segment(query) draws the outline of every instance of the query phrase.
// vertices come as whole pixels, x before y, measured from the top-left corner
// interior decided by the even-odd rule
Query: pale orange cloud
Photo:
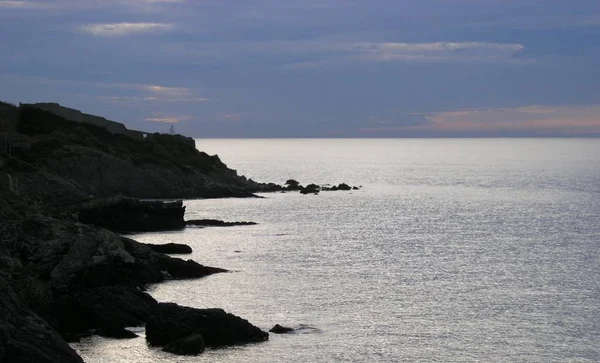
[[[563,106],[550,106],[533,105],[524,107],[512,108],[463,110],[433,113],[423,115],[425,122],[409,125],[402,125],[400,117],[396,126],[362,128],[361,132],[372,133],[397,132],[416,132],[442,134],[460,134],[473,133],[494,135],[496,133],[516,133],[525,131],[531,134],[542,134],[559,136],[586,135],[600,135],[600,106],[596,105],[588,106],[575,105]]]
[[[191,119],[191,116],[160,116],[156,117],[153,117],[144,119],[144,121],[154,122],[171,123],[176,123],[187,120]]]

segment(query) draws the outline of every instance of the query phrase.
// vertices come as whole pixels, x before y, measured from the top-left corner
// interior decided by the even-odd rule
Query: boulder
[[[232,314],[227,313],[221,309],[198,309],[180,306],[173,303],[160,303],[156,313],[146,323],[146,338],[148,343],[153,346],[165,346],[180,339],[188,337],[193,334],[198,334],[202,336],[207,347],[218,347],[264,341],[268,340],[268,333],[251,324],[246,320]]]
[[[286,184],[285,189],[289,191],[297,191],[303,189],[303,186],[297,181],[293,179],[290,179],[286,181],[285,186]]]
[[[349,185],[344,183],[340,183],[337,187],[338,191],[339,190],[347,191],[352,189]]]
[[[278,324],[277,324],[268,331],[277,334],[283,334],[293,332],[294,330],[293,328],[282,326]]]
[[[163,349],[163,351],[179,355],[197,355],[205,351],[205,344],[202,335],[194,333],[182,338],[174,341],[166,345]]]
[[[298,186],[300,183],[299,182],[293,179],[289,179],[284,183],[289,186],[295,186],[293,185]]]
[[[318,185],[314,184],[310,184],[301,190],[300,191],[301,194],[318,194],[320,190],[320,188]]]
[[[164,244],[144,244],[147,246],[153,251],[156,252],[168,254],[191,254],[193,249],[189,246],[184,244],[170,243]]]

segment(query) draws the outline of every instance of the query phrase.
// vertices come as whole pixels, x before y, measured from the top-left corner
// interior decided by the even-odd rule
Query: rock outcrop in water
[[[168,346],[183,339],[189,340],[196,335],[202,336],[205,347],[219,347],[263,341],[268,340],[268,334],[245,320],[232,314],[227,313],[221,309],[197,309],[181,306],[171,303],[160,303],[156,313],[148,321],[146,327],[146,339],[151,346]]]
[[[319,193],[321,189],[320,186],[319,186],[315,184],[310,184],[308,185],[302,189],[300,191],[301,194],[317,194]]]
[[[93,332],[107,336],[120,337],[127,336],[126,326],[141,325],[151,316],[158,305],[150,296],[140,291],[145,285],[171,279],[198,278],[226,270],[201,265],[194,261],[175,258],[153,251],[149,246],[118,235],[108,230],[81,223],[71,216],[57,216],[0,186],[0,303],[0,355],[4,354],[4,362],[77,362],[81,361],[65,342]]]
[[[285,182],[285,190],[290,191],[299,191],[303,189],[304,187],[297,181],[293,179],[290,179]]]
[[[184,223],[188,226],[203,227],[223,227],[240,226],[255,225],[258,223],[245,221],[239,222],[227,222],[219,220],[211,219],[201,219],[197,220],[189,220]]]
[[[168,254],[190,254],[193,252],[191,247],[187,245],[183,244],[171,243],[164,244],[144,244],[153,251],[156,252]]]
[[[293,328],[282,326],[278,324],[277,324],[274,326],[268,331],[277,334],[283,334],[293,332],[294,330]]]
[[[284,191],[298,191],[302,194],[317,194],[321,191],[342,191],[359,190],[360,188],[356,186],[352,187],[345,183],[341,183],[337,185],[329,186],[329,184],[321,185],[323,186],[313,183],[309,184],[305,187],[303,186],[297,181],[293,179],[288,179],[284,185]]]

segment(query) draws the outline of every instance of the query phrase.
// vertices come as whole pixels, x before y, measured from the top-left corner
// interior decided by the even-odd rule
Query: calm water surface
[[[199,280],[171,282],[154,286],[149,291],[158,301],[171,301],[194,307],[221,307],[267,330],[275,324],[312,327],[290,335],[271,335],[269,342],[209,351],[198,357],[177,357],[146,346],[143,337],[123,342],[96,337],[74,345],[87,362],[549,362],[600,362],[600,139],[305,140],[202,140],[197,140],[198,149],[218,155],[229,166],[258,181],[282,182],[291,177],[303,183],[346,183],[364,186],[359,192],[324,192],[319,195],[267,194],[265,199],[187,200],[187,218],[214,218],[232,221],[257,221],[259,225],[227,228],[188,229],[182,232],[135,235],[136,240],[153,243],[180,242],[194,247],[193,260],[233,271]]]

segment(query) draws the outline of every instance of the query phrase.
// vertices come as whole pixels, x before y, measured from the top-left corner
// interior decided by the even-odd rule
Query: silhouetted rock
[[[23,152],[22,161],[30,166],[30,172],[14,174],[22,183],[23,192],[54,204],[62,204],[89,199],[90,195],[100,199],[120,194],[137,198],[153,198],[158,199],[187,198],[252,197],[257,192],[270,192],[284,190],[281,186],[256,182],[238,175],[236,171],[228,168],[217,156],[198,151],[189,139],[179,135],[147,134],[147,138],[134,139],[125,135],[111,133],[100,126],[70,121],[54,114],[32,107],[18,109],[17,133],[28,136],[30,146]],[[52,188],[61,188],[61,196],[53,192]]]
[[[173,243],[159,244],[150,244],[146,243],[145,245],[149,247],[153,251],[161,253],[170,254],[192,254],[192,249],[189,245]]]
[[[148,318],[155,313],[158,303],[149,295],[131,287],[119,286],[109,286],[89,289],[71,296],[64,297],[56,303],[52,311],[52,315],[57,321],[62,330],[72,333],[83,334],[92,329],[98,329],[98,334],[109,337],[120,338],[131,338],[137,336],[133,333],[128,331],[124,327],[143,325]]]
[[[269,330],[269,332],[275,333],[278,334],[283,334],[293,332],[294,329],[289,327],[282,326],[278,324],[277,323],[274,327]]]
[[[68,218],[60,219],[46,215],[36,206],[0,187],[0,242],[0,275],[10,282],[17,296],[64,336],[74,340],[91,329],[118,330],[128,326],[143,325],[156,302],[137,288],[148,284],[160,282],[166,279],[183,279],[201,277],[226,270],[203,266],[193,261],[186,261],[153,251],[146,245],[116,234],[108,230],[76,222]]]
[[[160,264],[167,273],[174,279],[187,279],[204,277],[216,273],[227,272],[227,270],[219,268],[211,267],[202,265],[192,260],[184,260],[176,258],[166,258],[161,260]]]
[[[353,187],[352,187],[345,183],[341,183],[338,185],[334,185],[330,187],[324,187],[323,186],[322,191],[337,191],[342,190],[340,191],[358,190],[359,188],[355,186]]]
[[[193,333],[183,338],[178,339],[168,344],[162,349],[163,351],[179,355],[197,355],[205,351],[205,344],[202,335],[195,333]]]
[[[9,363],[83,362],[59,334],[74,340],[93,331],[104,336],[130,338],[136,336],[125,327],[142,325],[153,316],[157,316],[158,303],[140,290],[146,285],[170,279],[198,278],[226,270],[201,265],[193,261],[174,258],[154,250],[176,246],[149,246],[121,236],[111,231],[125,232],[163,230],[185,227],[182,202],[169,203],[139,200],[134,198],[153,198],[252,197],[256,192],[281,191],[282,186],[258,183],[238,175],[217,158],[198,151],[189,140],[175,135],[156,134],[137,140],[109,132],[101,127],[76,123],[37,109],[26,108],[18,109],[9,105],[15,116],[14,133],[27,144],[13,157],[0,159],[0,361]],[[180,348],[174,346],[173,350],[201,347],[198,336],[215,346],[265,340],[269,335],[240,318],[215,309],[209,313],[206,321],[186,313],[184,321],[202,326],[201,331],[178,336]],[[19,184],[18,190],[5,186],[10,179]],[[223,226],[253,224],[249,222],[231,223],[221,222]],[[133,198],[114,197],[122,194]]]
[[[320,190],[320,188],[318,185],[314,184],[310,184],[301,190],[300,191],[301,194],[318,194]]]
[[[349,185],[344,183],[340,183],[337,187],[338,191],[339,190],[347,191],[352,189]]]
[[[53,328],[21,302],[8,283],[0,275],[0,361],[4,363],[53,363],[57,362],[72,363],[82,363],[83,361],[76,353],[59,335]]]
[[[204,227],[225,227],[236,226],[253,225],[258,224],[254,222],[248,222],[244,221],[240,222],[225,222],[220,220],[210,219],[198,219],[196,220],[191,220],[185,221],[185,224],[189,226]]]
[[[79,221],[83,223],[92,224],[118,232],[141,232],[171,230],[183,229],[185,225],[184,219],[185,209],[181,200],[169,202],[157,201],[145,201],[132,198],[117,197],[87,202],[80,207],[79,217]]]
[[[268,334],[245,320],[232,314],[227,313],[221,309],[198,309],[180,306],[173,303],[160,303],[155,315],[150,318],[146,325],[146,338],[149,344],[155,346],[164,346],[193,334],[198,334],[202,336],[207,347],[217,347],[263,341],[268,340]]]
[[[297,181],[293,179],[290,179],[286,181],[285,186],[285,190],[290,191],[298,191],[303,189],[304,187]]]

